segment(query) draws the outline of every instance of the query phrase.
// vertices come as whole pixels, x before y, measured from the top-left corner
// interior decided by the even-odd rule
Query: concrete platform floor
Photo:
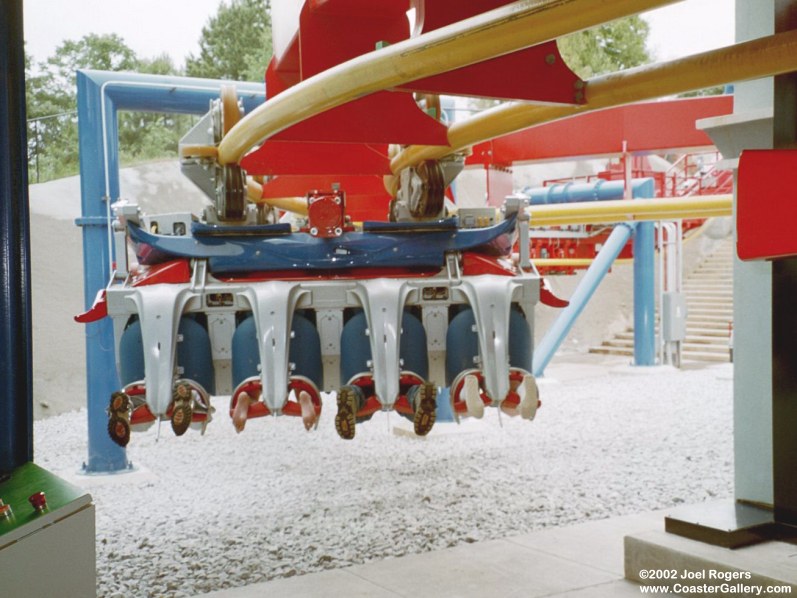
[[[219,598],[253,598],[263,596],[298,598],[341,596],[349,598],[389,598],[399,596],[418,598],[553,597],[587,598],[616,597],[638,598],[642,592],[637,584],[624,579],[624,536],[664,530],[664,511],[589,522],[568,527],[550,529],[504,539],[467,544],[444,550],[378,561],[343,569],[331,570],[210,593],[203,596]]]

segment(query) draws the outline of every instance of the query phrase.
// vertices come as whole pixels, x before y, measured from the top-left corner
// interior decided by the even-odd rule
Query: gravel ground
[[[533,423],[502,418],[491,408],[482,421],[438,425],[425,440],[400,433],[409,429],[400,417],[380,415],[357,428],[356,438],[348,443],[337,438],[333,426],[334,396],[328,396],[319,430],[307,434],[295,418],[250,420],[244,433],[236,436],[222,400],[204,438],[193,431],[177,439],[166,423],[158,440],[156,429],[133,435],[127,456],[139,470],[131,474],[91,477],[73,475],[86,456],[86,415],[84,410],[45,419],[35,423],[36,463],[89,489],[97,507],[98,596],[191,596],[215,590],[524,533],[544,528],[732,496],[732,364],[722,364],[678,371],[668,367],[634,368],[612,359],[584,361],[584,356],[571,362],[557,358],[540,384],[543,406]]]

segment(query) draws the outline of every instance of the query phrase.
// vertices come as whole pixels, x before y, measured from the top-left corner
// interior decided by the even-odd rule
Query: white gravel
[[[157,441],[155,428],[133,436],[127,455],[139,472],[112,476],[74,476],[86,454],[86,413],[82,410],[35,422],[36,463],[89,489],[97,507],[98,596],[191,596],[219,589],[528,532],[538,529],[732,496],[732,365],[725,364],[678,371],[668,367],[635,368],[610,360],[588,362],[582,357],[571,363],[554,361],[541,385],[543,406],[533,424],[504,417],[500,428],[496,411],[490,408],[484,420],[440,425],[424,440],[389,431],[391,426],[408,429],[399,416],[378,414],[371,422],[358,426],[354,441],[341,441],[333,431],[334,397],[328,396],[318,431],[306,434],[298,420],[286,417],[251,420],[243,434],[235,435],[223,401],[204,438],[193,431],[178,439],[165,424]]]

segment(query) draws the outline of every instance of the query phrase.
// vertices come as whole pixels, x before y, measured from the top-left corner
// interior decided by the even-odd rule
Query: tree
[[[647,22],[638,16],[631,16],[566,36],[559,40],[559,48],[563,58],[573,71],[583,79],[588,79],[597,75],[638,66],[650,62],[651,58],[646,48],[649,26]]]
[[[27,111],[29,122],[29,148],[31,152],[31,180],[47,180],[76,173],[78,169],[76,95],[75,71],[84,68],[107,70],[134,70],[138,64],[135,54],[117,34],[103,35],[89,34],[77,41],[67,40],[56,48],[55,54],[39,65],[34,75],[31,63],[26,77]]]
[[[649,26],[647,22],[637,16],[632,16],[566,36],[558,40],[559,51],[566,64],[580,77],[585,80],[597,75],[633,67],[650,62],[651,58],[646,48]],[[468,102],[470,108],[479,111],[499,105],[502,101],[475,97]]]
[[[232,0],[229,5],[224,2],[220,5],[217,14],[209,19],[207,25],[203,28],[199,43],[200,51],[198,56],[189,55],[186,61],[186,73],[191,76],[220,79],[263,81],[265,70],[272,53],[270,11],[270,0]]]
[[[139,112],[121,112],[119,116],[119,128],[118,132],[121,163],[126,164],[170,156],[176,156],[180,138],[191,126],[192,116],[182,114]],[[170,57],[165,53],[154,58],[137,60],[136,72],[158,75],[180,75],[179,71],[172,62]]]
[[[179,74],[167,55],[140,60],[119,36],[90,34],[77,41],[64,41],[56,50],[54,55],[39,65],[35,73],[30,60],[26,61],[26,86],[27,98],[30,180],[41,181],[76,174],[79,167],[76,104],[77,100],[75,73],[77,69],[124,70],[164,75]],[[128,163],[176,154],[179,137],[190,127],[190,116],[136,112],[120,112],[118,122],[121,163]]]

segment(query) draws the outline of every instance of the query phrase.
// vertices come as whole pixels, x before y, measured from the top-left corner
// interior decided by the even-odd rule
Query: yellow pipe
[[[307,199],[300,197],[270,198],[262,198],[262,186],[251,178],[247,182],[247,198],[252,202],[256,204],[266,204],[281,210],[292,212],[304,216],[308,216]]]
[[[520,0],[513,3],[355,58],[309,78],[273,97],[246,116],[223,138],[219,146],[219,159],[222,164],[238,162],[252,147],[282,130],[322,112],[374,92],[506,54],[619,18],[673,3],[680,0],[536,0]]]
[[[687,218],[703,218],[730,215],[732,210],[732,195],[715,195],[694,197],[624,200],[614,200],[598,202],[583,202],[571,204],[560,204],[533,206],[528,208],[531,226],[560,226],[570,224],[590,224],[607,223],[623,221],[664,220]]]
[[[590,258],[534,258],[530,261],[537,267],[588,267],[593,263],[594,259]],[[633,263],[633,258],[622,258],[614,260],[613,265],[621,265]]]
[[[477,143],[537,125],[585,112],[648,100],[743,80],[773,76],[797,70],[797,29],[664,63],[649,65],[593,78],[586,82],[586,104],[578,106],[562,106],[509,103],[483,112],[467,120],[452,124],[448,132],[449,147],[437,146],[410,146],[391,160],[391,171],[397,174],[403,169],[429,159],[439,159]],[[394,182],[386,179],[386,187],[389,191],[395,188]]]

